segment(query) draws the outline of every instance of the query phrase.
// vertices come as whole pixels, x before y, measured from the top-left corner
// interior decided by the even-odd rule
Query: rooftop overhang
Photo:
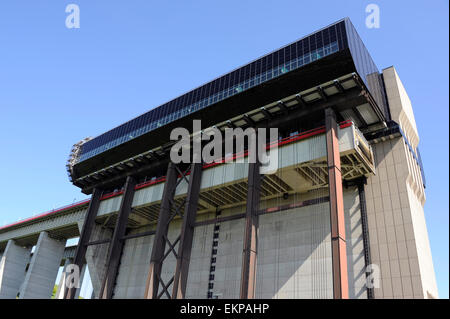
[[[286,127],[302,119],[309,122],[321,120],[324,108],[331,107],[336,110],[341,120],[352,120],[363,133],[384,127],[384,116],[365,84],[355,71],[353,61],[347,49],[314,62],[299,69],[289,72],[278,78],[250,89],[183,118],[168,124],[89,159],[75,164],[71,181],[89,195],[94,187],[116,187],[122,183],[127,175],[152,176],[152,170],[157,175],[165,171],[168,159],[168,152],[171,146],[170,133],[175,127],[184,127],[192,131],[192,119],[201,119],[203,128],[215,126],[242,127],[253,126]]]

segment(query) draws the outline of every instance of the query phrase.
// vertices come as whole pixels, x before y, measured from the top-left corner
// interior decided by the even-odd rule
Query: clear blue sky
[[[449,86],[448,0],[426,1],[301,1],[295,0],[223,1],[183,0],[161,1],[102,1],[98,0],[44,1],[3,0],[0,4],[0,153],[0,224],[9,223],[84,198],[80,191],[69,183],[65,169],[66,160],[72,145],[86,136],[95,136],[232,69],[343,17],[350,17],[379,68],[395,66],[411,98],[421,139],[420,146],[427,179],[426,217],[440,296],[448,298],[449,186],[449,140]],[[365,28],[365,8],[370,2],[380,6],[381,24],[379,29]],[[68,3],[78,4],[81,12],[81,29],[67,29],[65,8]]]

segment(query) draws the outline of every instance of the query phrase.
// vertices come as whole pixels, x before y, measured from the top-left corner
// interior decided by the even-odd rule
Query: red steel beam
[[[124,244],[122,238],[125,234],[129,215],[130,215],[136,182],[135,178],[128,176],[125,184],[124,191],[113,234],[109,247],[109,252],[106,265],[106,269],[102,284],[100,295],[101,299],[112,299],[114,288]]]
[[[260,166],[259,162],[249,164],[247,202],[245,219],[245,227],[242,260],[242,270],[241,277],[240,298],[243,299],[251,299],[255,298],[256,275],[257,247],[258,215],[260,198],[261,178],[259,171]]]
[[[333,294],[335,299],[348,299],[348,281],[347,262],[345,224],[342,181],[340,160],[339,143],[337,133],[337,127],[336,116],[333,109],[329,108],[325,110],[327,160],[329,184],[330,202],[331,239],[332,253]]]
[[[148,299],[157,299],[160,282],[161,271],[164,258],[166,243],[165,237],[167,236],[171,212],[171,202],[173,199],[177,182],[177,173],[175,165],[171,161],[168,166],[166,181],[163,192],[158,220],[155,234],[153,244],[151,260],[146,284],[146,288],[144,297]]]
[[[191,170],[185,207],[181,232],[180,243],[178,248],[176,269],[174,279],[172,295],[172,299],[184,299],[185,297],[191,253],[194,233],[195,221],[198,206],[198,202],[200,191],[200,187],[202,172],[202,163],[191,164]]]
[[[95,222],[102,194],[102,190],[95,188],[88,207],[76,250],[74,259],[73,263],[79,267],[80,273],[84,263],[85,257],[87,249]],[[78,288],[68,288],[64,287],[64,299],[74,299]]]

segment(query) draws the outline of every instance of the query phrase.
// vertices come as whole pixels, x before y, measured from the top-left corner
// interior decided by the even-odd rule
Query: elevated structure
[[[438,297],[423,211],[425,185],[418,147],[419,138],[410,102],[394,68],[389,68],[379,72],[350,21],[344,19],[214,80],[95,138],[83,140],[74,146],[67,165],[71,181],[85,193],[92,193],[92,198],[0,229],[0,296],[23,298],[45,296],[56,268],[69,260],[81,268],[87,262],[96,298],[421,298]],[[279,140],[266,145],[270,152],[277,146],[278,166],[274,173],[268,174],[260,163],[248,163],[246,153],[240,153],[216,163],[173,164],[169,158],[171,130],[176,127],[192,128],[191,120],[201,118],[204,128],[279,127]],[[60,297],[75,298],[80,289],[72,288],[57,292]],[[63,249],[65,240],[80,236],[77,248]],[[37,284],[38,270],[46,273],[45,283]],[[30,260],[30,248],[35,245],[34,253]],[[55,247],[51,252],[42,246]],[[18,264],[14,271],[9,270],[13,264]]]
[[[301,126],[303,130],[315,128],[317,121],[310,121],[312,116],[321,117],[326,105],[332,105],[335,110],[339,112],[341,118],[352,119],[358,122],[358,126],[365,130],[383,127],[388,114],[379,73],[364,45],[348,19],[344,19],[237,69],[150,111],[93,139],[86,139],[75,145],[68,164],[68,171],[73,183],[87,193],[91,193],[94,187],[112,188],[123,185],[126,175],[139,169],[138,175],[151,177],[159,170],[162,176],[165,172],[166,162],[160,167],[155,167],[166,157],[171,145],[169,137],[172,129],[178,127],[192,128],[192,119],[202,119],[202,123],[205,127],[230,125],[244,127],[252,125],[264,125],[273,126],[272,117],[282,118],[283,128],[297,130],[296,125],[286,124],[285,109],[278,103],[290,97],[285,108],[297,109],[304,108],[300,115],[293,114],[288,117],[289,121],[304,121]],[[348,92],[349,96],[338,101],[333,100],[323,103],[327,97],[347,90],[354,81],[341,81],[340,78],[353,73],[358,87]]]

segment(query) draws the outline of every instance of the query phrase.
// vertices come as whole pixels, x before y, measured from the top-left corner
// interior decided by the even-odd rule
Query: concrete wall
[[[207,297],[211,260],[212,246],[214,229],[214,225],[210,225],[200,226],[195,228],[189,271],[186,293],[186,298],[193,299],[203,299]],[[213,214],[208,214],[207,218],[214,218]]]
[[[429,292],[434,298],[438,296],[423,208],[422,204],[410,186],[410,168],[405,164],[409,151],[402,138],[397,138],[374,145],[378,174],[368,179],[366,190],[369,229],[372,255],[372,262],[380,266],[381,276],[381,287],[374,290],[376,298],[427,298]]]
[[[364,252],[363,235],[361,220],[361,214],[359,196],[357,188],[349,188],[344,190],[344,205],[346,224],[346,233],[347,255],[348,267],[349,289],[349,297],[363,299],[367,298],[367,284],[365,272],[366,269]]]
[[[267,214],[261,215],[259,219],[256,298],[332,298],[331,247],[329,201],[318,204]],[[217,251],[217,264],[215,273],[213,293],[219,298],[238,298],[240,286],[244,225],[244,219],[240,219],[221,223]],[[346,224],[350,298],[367,298],[365,285],[366,281],[364,271],[365,267],[358,192],[355,188],[344,191],[344,200]],[[300,198],[292,198],[288,200],[272,200],[262,204],[263,207],[271,207],[289,203]],[[242,212],[242,208],[224,212],[225,216]],[[322,194],[316,193],[314,197],[327,197],[327,192],[322,190]]]
[[[260,216],[256,294],[258,298],[332,298],[331,254],[329,202]],[[196,227],[194,235],[186,298],[206,298],[210,274],[214,275],[213,295],[219,298],[238,298],[240,286],[244,227],[244,219],[240,219],[220,223],[216,260],[216,270],[210,271],[213,244],[214,224]],[[125,243],[115,287],[114,298],[143,298],[150,261],[154,235],[127,240]],[[363,248],[358,191],[353,188],[344,191],[344,202],[346,218],[347,248],[349,268],[350,298],[366,298]],[[97,249],[97,253],[89,252],[87,258],[90,269],[95,268],[93,279],[94,288],[101,285],[100,275],[105,261],[108,244],[89,247]],[[174,274],[176,262],[175,258],[171,253],[164,262],[162,270],[162,278],[166,285]],[[170,224],[168,238],[173,243],[180,233],[181,219],[176,219]],[[298,197],[292,197],[288,200],[276,199],[261,203],[262,208],[298,201]],[[239,207],[223,210],[221,217],[242,213],[245,207]],[[302,196],[302,200],[328,196],[327,190]],[[198,216],[197,220],[206,220],[214,218],[214,213]],[[132,234],[152,230],[154,226],[132,230]],[[96,234],[92,240],[104,238]],[[96,225],[98,234],[100,227]]]
[[[257,278],[257,297],[266,298],[332,298],[332,274],[329,201],[319,204],[260,216],[260,223],[258,249]]]
[[[434,269],[426,224],[424,210],[422,205],[411,189],[409,185],[407,185],[407,189],[410,205],[412,217],[412,223],[414,231],[417,253],[423,293],[424,298],[438,298],[438,292]]]
[[[407,135],[413,147],[417,147],[419,141],[419,137],[411,101],[394,67],[390,67],[383,70],[383,75],[391,116],[393,120],[400,124],[402,128]]]
[[[210,260],[211,256],[213,232],[213,225],[195,227],[194,233],[193,244],[191,255],[191,261],[189,269],[188,281],[186,291],[186,298],[206,298],[208,285]],[[174,274],[176,266],[176,260],[173,254],[170,254],[164,262],[161,276],[164,282],[167,284]],[[168,237],[173,244],[180,233],[181,223],[181,219],[177,219],[172,222],[169,228]],[[211,214],[208,214],[202,218],[212,218]],[[166,245],[166,251],[170,248]],[[172,294],[172,288],[168,291]],[[166,298],[165,294],[162,298]]]
[[[239,298],[241,273],[242,261],[243,241],[245,222],[244,218],[220,223],[220,228],[218,242],[216,259],[217,259],[213,282],[214,286],[212,290],[214,295],[221,299],[224,298]],[[223,217],[243,212],[242,208],[228,210],[222,213]]]
[[[381,286],[375,289],[375,298],[437,298],[438,294],[427,231],[423,206],[425,202],[425,195],[420,170],[418,164],[413,157],[404,139],[400,137],[372,145],[377,169],[377,175],[370,177],[365,188],[366,192],[372,263],[379,265],[381,278]],[[414,149],[418,145],[419,139],[410,100],[394,68],[382,70],[393,120],[397,121]]]
[[[135,298],[139,299],[144,297],[145,287],[149,269],[154,236],[152,235],[127,240],[124,246],[114,292],[114,298],[119,299],[128,298]],[[206,298],[208,283],[213,233],[213,225],[195,227],[186,295],[187,298]],[[174,274],[176,264],[176,260],[173,254],[170,254],[163,263],[162,274],[162,280],[167,284]],[[169,228],[168,238],[173,243],[180,233],[181,219],[176,219],[171,224]],[[130,234],[142,233],[143,232],[153,230],[155,226],[141,228],[132,230]],[[214,217],[210,214],[206,214],[199,217],[198,220],[209,219]],[[172,285],[169,290],[170,295],[172,292]],[[170,249],[166,244],[166,252]],[[176,252],[179,246],[176,245]],[[165,294],[162,298],[167,298]]]
[[[124,246],[114,292],[114,298],[118,299],[131,298],[139,299],[144,297],[145,290],[145,286],[147,279],[151,256],[154,235],[126,240]],[[146,227],[134,230],[130,233],[134,234],[152,230],[153,227]]]

